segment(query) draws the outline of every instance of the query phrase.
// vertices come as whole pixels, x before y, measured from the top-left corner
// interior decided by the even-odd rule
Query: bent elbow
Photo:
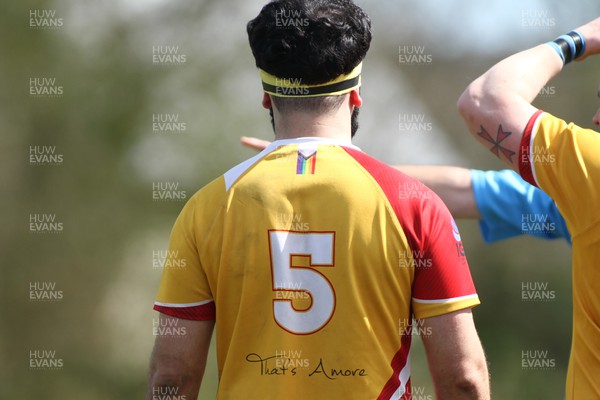
[[[156,387],[181,387],[185,382],[185,378],[181,375],[171,373],[167,373],[155,372],[150,377],[150,382],[151,386]]]
[[[457,107],[460,114],[467,124],[470,125],[476,118],[479,112],[481,105],[481,95],[480,97],[479,92],[475,87],[475,81],[466,88],[459,98],[457,102]]]
[[[483,400],[488,400],[490,397],[490,392],[489,377],[487,367],[484,362],[467,366],[462,370],[464,371],[455,381],[455,385],[456,391],[463,394],[472,399]]]

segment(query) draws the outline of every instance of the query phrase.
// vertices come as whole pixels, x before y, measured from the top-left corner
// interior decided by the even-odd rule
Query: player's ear
[[[358,108],[362,106],[362,99],[361,97],[358,89],[357,89],[350,91],[350,106],[353,106]]]
[[[265,93],[263,93],[263,95],[262,104],[265,109],[271,109],[272,107],[271,99],[269,94]]]

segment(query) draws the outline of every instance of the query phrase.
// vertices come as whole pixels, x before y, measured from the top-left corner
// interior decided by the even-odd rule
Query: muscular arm
[[[439,316],[423,319],[423,326],[429,334],[421,336],[425,347],[429,366],[436,392],[436,398],[443,400],[466,399],[490,399],[489,377],[484,352],[476,331],[470,308]]]
[[[181,334],[177,336],[165,335],[156,336],[154,349],[151,357],[148,388],[146,399],[153,399],[154,394],[177,396],[183,398],[193,399],[197,398],[205,367],[209,347],[215,321],[194,321],[175,318],[164,314],[160,314],[161,326],[176,326]]]
[[[483,145],[503,161],[511,168],[518,172],[518,157],[522,134],[527,123],[537,109],[530,104],[546,83],[562,70],[562,61],[555,51],[548,45],[541,45],[511,56],[501,61],[469,85],[458,101],[458,109],[472,135]]]
[[[518,160],[519,148],[524,128],[536,109],[531,103],[545,84],[562,70],[563,62],[554,49],[547,45],[543,44],[513,55],[499,62],[468,86],[458,101],[458,109],[472,135],[482,144],[514,170],[518,171]],[[587,41],[585,56],[598,53],[600,34],[600,18],[578,28]]]

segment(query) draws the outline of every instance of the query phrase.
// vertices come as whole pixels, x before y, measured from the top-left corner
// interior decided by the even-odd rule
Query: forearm
[[[553,48],[546,44],[543,44],[515,54],[499,62],[471,84],[465,93],[471,101],[476,101],[483,111],[492,111],[515,101],[531,103],[546,84],[562,70],[563,64],[561,59]]]
[[[441,400],[488,400],[490,396],[489,378],[485,356],[482,346],[474,326],[471,310],[465,309],[448,314],[422,320],[424,325],[432,333],[428,336],[422,336],[435,389],[437,398]]]
[[[201,359],[198,365],[193,365],[187,360],[183,360],[164,353],[160,348],[155,348],[152,355],[150,367],[146,400],[154,400],[164,398],[169,394],[173,398],[179,398],[196,399],[198,395],[205,367],[206,361]]]
[[[146,400],[152,400],[168,398],[197,399],[200,387],[201,379],[191,376],[173,375],[154,371],[149,378],[149,382],[147,391]]]
[[[205,369],[210,342],[215,321],[196,321],[179,319],[160,313],[160,320],[165,322],[163,326],[176,326],[181,328],[182,335],[157,335],[150,362],[148,385],[146,399],[151,400],[170,398],[196,399],[198,395]]]
[[[396,165],[393,167],[404,173],[420,181],[437,194],[447,206],[454,218],[470,218],[477,219],[481,217],[475,200],[471,179],[471,171],[465,168],[449,166],[425,166],[403,165]]]
[[[452,367],[446,370],[440,369],[431,371],[435,386],[436,396],[438,400],[489,400],[491,397],[490,389],[489,374],[483,350],[477,336],[475,336],[469,350],[469,355],[461,354],[456,356],[458,359]],[[455,346],[461,346],[457,342]]]
[[[508,105],[514,101],[531,103],[545,85],[563,69],[563,62],[557,51],[545,43],[515,54],[506,58],[495,65],[470,85],[458,102],[466,102],[480,108],[482,112],[492,112]],[[583,35],[585,42],[585,52],[578,60],[582,60],[589,56],[597,53],[600,47],[600,18],[576,29]]]
[[[461,380],[441,382],[437,382],[435,386],[436,396],[437,400],[489,400],[491,397],[489,381],[489,376],[487,366],[483,364],[474,369],[471,365],[472,370]]]
[[[510,56],[498,63],[469,85],[459,99],[458,104],[459,111],[466,123],[469,130],[477,140],[517,172],[519,167],[518,158],[523,131],[536,109],[531,103],[543,87],[562,70],[565,62],[583,59],[600,51],[600,18],[578,28],[576,32],[570,32],[554,41],[553,45],[543,44]]]

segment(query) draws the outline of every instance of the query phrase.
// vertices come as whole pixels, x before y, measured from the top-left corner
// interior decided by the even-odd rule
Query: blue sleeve
[[[565,238],[571,244],[571,239],[566,224],[555,203],[549,196],[539,189],[525,182],[518,174],[511,170],[489,171],[471,170],[472,185],[476,202],[481,216],[480,227],[484,240],[488,243],[524,234],[547,239]]]

